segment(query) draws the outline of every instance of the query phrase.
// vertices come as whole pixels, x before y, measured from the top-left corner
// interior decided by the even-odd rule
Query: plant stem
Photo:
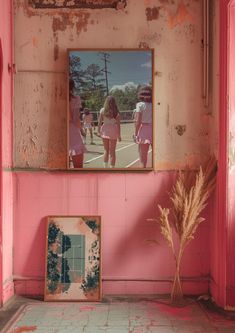
[[[180,266],[183,253],[183,250],[181,246],[180,247],[179,252],[177,257],[176,258],[175,263],[176,261],[176,269],[175,273],[174,280],[171,293],[171,303],[175,304],[181,302],[183,298],[183,294],[181,285],[180,274]]]

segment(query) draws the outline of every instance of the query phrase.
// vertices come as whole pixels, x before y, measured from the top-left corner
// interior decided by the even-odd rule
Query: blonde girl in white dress
[[[121,141],[120,117],[120,113],[117,107],[115,99],[113,96],[107,96],[105,101],[104,106],[100,111],[98,122],[98,135],[102,138],[104,147],[104,167],[107,168],[110,159],[110,167],[114,169],[116,162],[116,148],[117,140]]]

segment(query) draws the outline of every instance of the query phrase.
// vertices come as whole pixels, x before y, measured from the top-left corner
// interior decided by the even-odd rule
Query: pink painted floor
[[[187,300],[186,306],[178,308],[170,306],[163,300],[126,299],[118,299],[107,299],[106,302],[98,303],[51,303],[26,301],[8,321],[6,326],[0,331],[3,333],[20,333],[24,332],[57,333],[151,333],[235,333],[235,321],[224,316],[215,311],[210,311],[193,300]]]

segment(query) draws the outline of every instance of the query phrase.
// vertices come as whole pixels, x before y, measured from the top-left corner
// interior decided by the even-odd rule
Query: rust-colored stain
[[[82,30],[85,31],[87,30],[88,22],[88,18],[89,20],[90,14],[88,13],[84,13],[84,14],[80,16],[76,24],[77,30],[78,35]]]
[[[32,43],[34,47],[37,47],[38,45],[38,39],[35,37],[32,38]]]
[[[52,26],[53,32],[60,31],[65,31],[68,26],[73,26],[72,17],[69,13],[64,13],[59,17],[54,17],[53,20]]]
[[[168,24],[169,28],[173,28],[179,24],[183,24],[185,21],[190,20],[188,21],[192,20],[192,17],[187,8],[183,0],[180,1],[175,14],[173,14],[168,10],[165,8],[167,10],[168,14]]]
[[[29,4],[34,8],[40,9],[47,8],[51,9],[62,8],[83,8],[96,9],[109,8],[120,9],[126,6],[126,4],[127,0],[63,0],[65,1],[57,0],[29,0]]]
[[[155,20],[159,18],[159,11],[160,7],[151,7],[153,8],[147,7],[146,10],[146,16],[148,21],[150,21]]]
[[[54,49],[54,59],[55,61],[58,60],[59,56],[59,45],[57,44],[55,44]]]
[[[61,31],[65,31],[68,27],[72,28],[76,25],[78,35],[82,30],[86,31],[88,23],[89,23],[90,11],[86,10],[72,11],[66,12],[61,10],[61,7],[58,9],[44,11],[40,11],[29,6],[27,0],[23,2],[15,2],[15,10],[22,8],[24,12],[27,17],[40,16],[47,16],[52,17],[52,29],[55,37],[57,36],[57,32]],[[120,2],[123,3],[123,1]]]
[[[175,129],[178,135],[181,136],[183,135],[186,130],[186,125],[178,125],[174,127],[176,128]]]
[[[54,43],[55,41],[54,50],[54,61],[58,60],[59,56],[59,49],[58,32],[61,31],[65,31],[69,27],[73,28],[75,24],[76,26],[76,31],[78,35],[81,31],[86,31],[89,21],[90,14],[87,12],[82,11],[84,12],[77,13],[76,15],[72,15],[71,13],[63,13],[62,12],[60,16],[53,17],[52,22],[52,28],[54,36]]]
[[[139,48],[146,49],[150,48],[150,47],[147,42],[140,42],[139,44]]]
[[[14,333],[19,333],[28,332],[32,332],[36,331],[37,327],[38,326],[22,326],[17,328],[13,331],[11,332]]]
[[[90,14],[87,12],[82,11],[78,14],[74,15],[68,14],[70,13],[61,13],[60,17],[53,17],[52,25],[52,29],[54,33],[54,37],[58,31],[64,31],[69,27],[73,28],[75,24],[77,29],[77,34],[79,34],[82,30],[86,32],[89,21]]]

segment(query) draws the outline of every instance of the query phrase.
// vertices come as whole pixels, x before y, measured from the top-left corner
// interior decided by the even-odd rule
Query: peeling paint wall
[[[15,5],[15,59],[18,71],[15,77],[15,108],[14,112],[15,126],[15,148],[14,163],[16,167],[66,168],[66,73],[67,69],[66,54],[66,48],[128,48],[149,47],[155,49],[155,134],[155,145],[156,165],[158,169],[172,169],[188,164],[193,166],[201,162],[202,158],[211,152],[211,142],[214,142],[213,133],[208,133],[212,118],[204,107],[202,96],[202,51],[201,47],[202,31],[202,7],[200,1],[190,0],[165,1],[161,0],[147,0],[138,2],[131,0],[127,1],[127,5],[116,9],[34,9],[24,0],[16,0]]]
[[[12,165],[12,73],[11,69],[12,57],[11,21],[11,2],[7,1],[1,4],[0,19],[0,38],[2,46],[2,52],[3,58],[1,59],[3,67],[2,76],[2,81],[0,85],[2,96],[2,102],[0,106],[1,118],[0,124],[2,129],[0,130],[1,136],[0,140],[1,142],[1,159],[0,202],[0,251],[1,256],[0,260],[0,291],[0,303],[1,305],[5,303],[14,295],[13,274],[13,264],[12,260],[13,254],[13,174],[5,169]]]
[[[229,102],[228,120],[229,124],[228,127],[229,131],[228,156],[229,158],[228,173],[228,223],[227,227],[229,238],[228,236],[227,259],[226,286],[227,294],[226,305],[233,307],[235,306],[235,271],[234,262],[233,258],[235,249],[235,199],[234,191],[235,181],[235,82],[234,78],[235,64],[235,38],[234,40],[235,32],[235,2],[234,0],[230,3],[231,5],[229,15],[229,25],[228,60],[228,86]]]
[[[16,294],[43,294],[45,238],[45,215],[102,215],[102,256],[103,290],[104,294],[146,293],[167,293],[170,289],[169,277],[174,275],[174,262],[170,252],[155,224],[148,224],[147,219],[156,216],[158,203],[164,206],[169,206],[168,194],[175,180],[175,168],[189,164],[195,167],[214,147],[212,124],[216,116],[216,109],[205,109],[202,97],[202,52],[201,48],[202,28],[202,14],[201,1],[191,0],[178,0],[173,2],[166,0],[128,0],[126,7],[119,9],[81,9],[77,10],[59,9],[35,9],[27,5],[27,1],[15,0],[15,59],[17,70],[15,77],[14,140],[14,163],[16,167],[28,168],[23,172],[16,172],[14,211],[15,217],[14,237],[15,241],[14,269]],[[66,152],[66,73],[67,69],[66,48],[137,48],[148,47],[155,49],[155,102],[156,162],[158,169],[174,169],[170,171],[145,173],[57,173],[31,172],[29,168],[64,168]],[[188,248],[183,261],[182,274],[185,278],[184,292],[190,294],[199,294],[209,292],[210,252],[208,246],[208,239],[211,231],[212,203],[206,209],[203,215],[208,221],[200,227],[195,239]],[[148,246],[145,241],[154,237],[161,246]]]
[[[209,128],[209,136],[213,139],[212,146],[215,150],[215,154],[217,155],[217,150],[219,149],[219,121],[218,117],[219,113],[220,93],[221,93],[219,77],[221,77],[220,68],[220,47],[221,49],[220,40],[220,25],[225,23],[220,21],[221,1],[219,0],[215,0],[212,2],[211,13],[211,34],[212,42],[210,62],[210,74],[211,72],[210,80],[212,91],[212,95],[210,96],[212,105],[211,110],[211,114],[207,115],[206,117],[211,120]],[[219,294],[220,293],[221,277],[223,274],[221,251],[223,253],[220,244],[224,243],[224,241],[222,233],[217,221],[222,219],[218,215],[217,202],[218,198],[218,194],[215,195],[213,214],[213,223],[214,227],[210,229],[210,251],[211,255],[210,264],[211,269],[210,270],[211,279],[210,284],[210,291],[213,298],[218,305],[223,307],[224,305]],[[226,221],[220,221],[221,225]],[[225,135],[221,132],[220,137]]]

